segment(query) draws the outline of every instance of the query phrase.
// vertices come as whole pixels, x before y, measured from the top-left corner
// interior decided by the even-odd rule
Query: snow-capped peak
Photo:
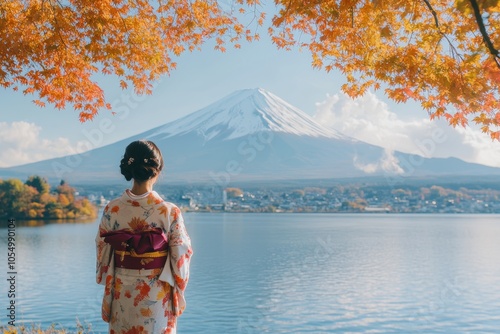
[[[216,102],[198,111],[152,130],[151,137],[161,135],[166,138],[177,135],[182,135],[192,131],[202,134],[207,141],[217,136],[222,136],[222,140],[236,138],[262,131],[280,132],[303,136],[338,138],[344,138],[340,134],[321,125],[314,120],[307,114],[273,94],[261,88],[236,91]]]

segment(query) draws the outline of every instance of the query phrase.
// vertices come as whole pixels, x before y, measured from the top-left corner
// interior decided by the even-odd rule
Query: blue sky
[[[238,89],[261,87],[270,91],[309,113],[314,111],[314,103],[324,98],[328,92],[338,91],[341,82],[331,75],[319,70],[313,70],[310,65],[310,56],[305,52],[293,52],[279,51],[267,40],[248,44],[239,50],[229,48],[227,53],[218,52],[207,46],[202,50],[184,54],[177,60],[178,66],[170,75],[162,78],[155,88],[152,96],[145,96],[126,121],[117,121],[117,131],[109,135],[106,141],[108,143],[151,128],[195,111]],[[109,111],[103,110],[94,121],[83,124],[79,123],[77,112],[70,110],[59,111],[50,107],[38,108],[31,102],[33,96],[24,96],[20,93],[7,90],[0,90],[2,114],[1,121],[6,122],[22,121],[33,122],[42,128],[40,133],[44,138],[53,139],[61,136],[74,140],[80,139],[80,132],[86,128],[92,128],[103,118],[113,118]],[[100,80],[109,102],[122,99],[124,95],[131,95],[131,91],[121,91],[115,78],[107,77]]]
[[[243,45],[242,49],[233,49],[229,47],[226,53],[215,51],[208,45],[201,50],[180,55],[177,69],[156,84],[151,96],[138,97],[129,91],[122,91],[114,77],[106,77],[99,79],[108,99],[116,108],[125,107],[130,111],[126,116],[118,117],[104,109],[92,122],[80,123],[74,110],[56,110],[51,107],[39,108],[32,103],[33,97],[9,90],[0,89],[0,167],[12,166],[83,151],[117,141],[166,123],[202,108],[236,90],[260,87],[268,90],[314,117],[323,124],[359,139],[385,147],[390,152],[397,150],[429,156],[454,156],[469,161],[500,167],[500,144],[491,140],[474,129],[451,128],[442,121],[429,121],[427,114],[415,103],[397,104],[388,100],[381,91],[375,93],[371,92],[356,100],[348,99],[339,89],[346,80],[338,73],[328,73],[311,67],[311,58],[307,50],[278,51],[265,35],[261,41]],[[106,129],[99,138],[89,136],[101,127]]]

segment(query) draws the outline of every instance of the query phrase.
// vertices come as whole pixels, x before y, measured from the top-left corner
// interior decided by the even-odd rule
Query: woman
[[[109,333],[118,334],[137,334],[176,333],[176,318],[182,314],[186,305],[184,293],[189,277],[189,265],[192,252],[190,239],[186,231],[181,213],[178,207],[171,203],[165,201],[152,189],[163,167],[163,158],[157,146],[151,141],[139,140],[128,145],[120,165],[121,172],[128,181],[133,180],[132,188],[125,190],[121,197],[113,200],[105,207],[96,240],[97,252],[96,281],[105,286],[102,308],[102,319],[109,323]]]

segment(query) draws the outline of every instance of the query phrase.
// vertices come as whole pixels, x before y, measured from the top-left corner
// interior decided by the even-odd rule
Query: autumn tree
[[[32,219],[47,218],[69,219],[80,218],[95,218],[97,215],[97,208],[88,199],[80,197],[75,199],[75,190],[69,184],[62,182],[55,190],[54,194],[50,194],[50,187],[43,178],[36,176],[32,176],[24,183],[18,179],[8,179],[4,180],[0,179],[0,217],[9,216],[16,218],[23,219],[28,218]]]
[[[275,28],[270,30],[275,42],[279,47],[286,48],[296,45],[309,49],[313,58],[313,66],[327,70],[338,69],[348,78],[343,90],[352,97],[360,96],[369,88],[378,89],[383,88],[388,96],[399,103],[412,99],[418,101],[431,117],[445,117],[451,125],[467,125],[470,117],[494,138],[499,139],[500,109],[500,5],[498,0],[466,0],[446,1],[424,0],[350,0],[305,2],[301,0],[276,0],[282,7],[272,21]],[[304,33],[308,37],[296,38]]]
[[[4,216],[23,217],[27,215],[30,202],[37,193],[36,189],[25,184],[20,179],[11,179],[1,180],[0,178],[0,216]]]
[[[239,188],[229,187],[231,188],[226,188],[225,190],[227,194],[228,198],[239,198],[243,196],[243,191]]]
[[[93,77],[97,73],[120,77],[120,85],[124,88],[131,84],[138,94],[151,94],[152,82],[164,74],[168,74],[176,65],[172,58],[187,50],[196,50],[207,38],[216,38],[216,47],[222,50],[225,39],[235,43],[241,36],[251,40],[254,36],[239,23],[232,13],[223,11],[218,5],[216,0],[160,0],[153,3],[146,0],[45,0],[10,0],[0,2],[0,85],[16,90],[21,89],[23,93],[38,95],[34,102],[42,107],[47,101],[59,108],[73,108],[79,112],[81,121],[90,120],[101,108],[111,108],[105,100],[103,91]],[[251,5],[255,1],[246,1]]]
[[[25,183],[25,184],[34,188],[37,190],[39,196],[43,195],[44,194],[49,193],[50,189],[50,185],[46,179],[42,177],[35,175],[29,177]]]
[[[299,47],[311,51],[313,66],[327,71],[338,70],[348,79],[342,90],[354,98],[371,89],[383,89],[389,98],[399,102],[415,100],[434,118],[446,118],[451,125],[467,125],[471,120],[496,139],[500,139],[500,53],[500,0],[343,0],[329,1],[275,0],[276,8],[267,31],[278,48]],[[104,93],[92,76],[98,73],[118,76],[123,88],[131,84],[138,94],[151,93],[152,82],[175,68],[174,58],[187,50],[198,49],[206,40],[215,40],[216,48],[224,51],[226,42],[238,47],[240,38],[259,39],[247,22],[241,23],[248,13],[257,26],[264,24],[265,14],[258,0],[236,0],[225,11],[216,0],[158,0],[153,3],[145,0],[65,0],[12,0],[0,2],[0,85],[36,95],[35,103],[42,106],[47,102],[61,108],[71,107],[80,112],[80,121],[90,120],[102,108],[110,108],[104,98]]]
[[[61,180],[60,185],[56,187],[55,191],[58,195],[58,202],[59,202],[64,206],[68,205],[69,203],[74,201],[75,189],[63,180]]]

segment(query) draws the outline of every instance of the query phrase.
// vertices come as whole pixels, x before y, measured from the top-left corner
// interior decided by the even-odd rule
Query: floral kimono
[[[192,254],[190,239],[185,228],[181,212],[177,206],[164,200],[154,191],[138,196],[126,190],[121,197],[110,202],[105,208],[96,238],[97,255],[96,282],[105,286],[102,307],[102,319],[109,323],[109,332],[113,334],[139,334],[176,333],[176,318],[181,315],[186,306],[184,291],[188,282],[190,258]]]

